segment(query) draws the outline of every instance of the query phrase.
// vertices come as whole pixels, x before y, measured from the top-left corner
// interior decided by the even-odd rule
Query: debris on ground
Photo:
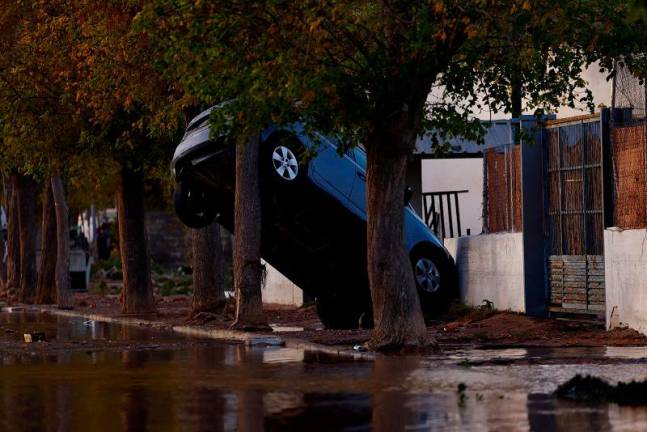
[[[45,333],[43,332],[33,332],[31,333],[25,333],[23,336],[25,343],[39,342],[43,342],[46,340]]]
[[[616,403],[620,405],[647,405],[647,380],[643,381],[632,381],[628,383],[620,382],[616,385],[612,385],[600,378],[589,376],[578,375],[558,387],[555,393],[556,397],[580,402],[593,403]]]

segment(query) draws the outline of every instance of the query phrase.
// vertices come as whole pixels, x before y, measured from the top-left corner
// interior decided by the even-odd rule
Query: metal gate
[[[605,311],[603,242],[604,223],[602,125],[600,116],[586,116],[579,118],[548,122],[545,146],[545,169],[547,194],[548,268],[548,280],[550,291],[550,311],[600,315]]]

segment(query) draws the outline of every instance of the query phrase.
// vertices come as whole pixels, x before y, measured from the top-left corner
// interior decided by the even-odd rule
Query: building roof
[[[511,144],[514,140],[513,126],[513,119],[502,119],[504,120],[482,121],[482,123],[486,128],[483,143],[479,144],[478,142],[457,137],[446,140],[451,149],[450,154],[443,155],[444,158],[460,157],[481,156],[485,149],[498,147]],[[432,146],[431,133],[422,137],[417,140],[414,155],[424,158],[432,158],[437,157]],[[537,122],[537,118],[533,115],[523,115],[520,120],[523,128],[534,128]],[[548,119],[555,119],[554,114],[546,117]]]

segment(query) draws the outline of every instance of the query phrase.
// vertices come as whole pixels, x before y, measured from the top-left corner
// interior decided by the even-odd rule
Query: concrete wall
[[[278,271],[266,262],[262,262],[266,267],[266,279],[262,291],[263,304],[273,304],[300,307],[303,303],[303,291]]]
[[[627,326],[647,335],[647,230],[643,229],[627,230],[620,230],[615,227],[604,231],[606,319],[608,329]]]
[[[483,178],[483,158],[458,158],[456,159],[426,159],[421,161],[422,181],[422,193],[442,191],[466,190],[470,192],[459,195],[459,200],[462,232],[465,236],[466,229],[470,229],[471,235],[480,234],[482,230]]]
[[[523,237],[521,233],[504,233],[445,239],[445,245],[456,261],[458,268],[461,299],[465,304],[476,306],[482,305],[484,299],[492,302],[497,310],[507,310],[525,313],[523,245]]]

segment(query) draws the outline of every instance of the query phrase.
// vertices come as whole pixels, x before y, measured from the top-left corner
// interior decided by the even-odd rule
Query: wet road
[[[263,430],[297,431],[368,430],[390,431],[437,430],[457,431],[590,430],[647,430],[647,409],[608,405],[590,406],[556,401],[549,395],[560,383],[579,373],[589,373],[614,381],[647,378],[647,348],[638,348],[466,351],[453,351],[437,357],[382,357],[373,362],[345,360],[289,348],[249,349],[239,345],[224,345],[213,342],[197,344],[172,344],[180,338],[171,334],[25,313],[0,314],[0,331],[18,335],[24,329],[45,331],[52,344],[63,341],[129,340],[160,344],[156,349],[116,351],[90,348],[86,351],[0,354],[0,430],[15,431],[49,430],[53,431],[124,430],[178,431]],[[467,386],[463,396],[456,391],[461,382]]]

